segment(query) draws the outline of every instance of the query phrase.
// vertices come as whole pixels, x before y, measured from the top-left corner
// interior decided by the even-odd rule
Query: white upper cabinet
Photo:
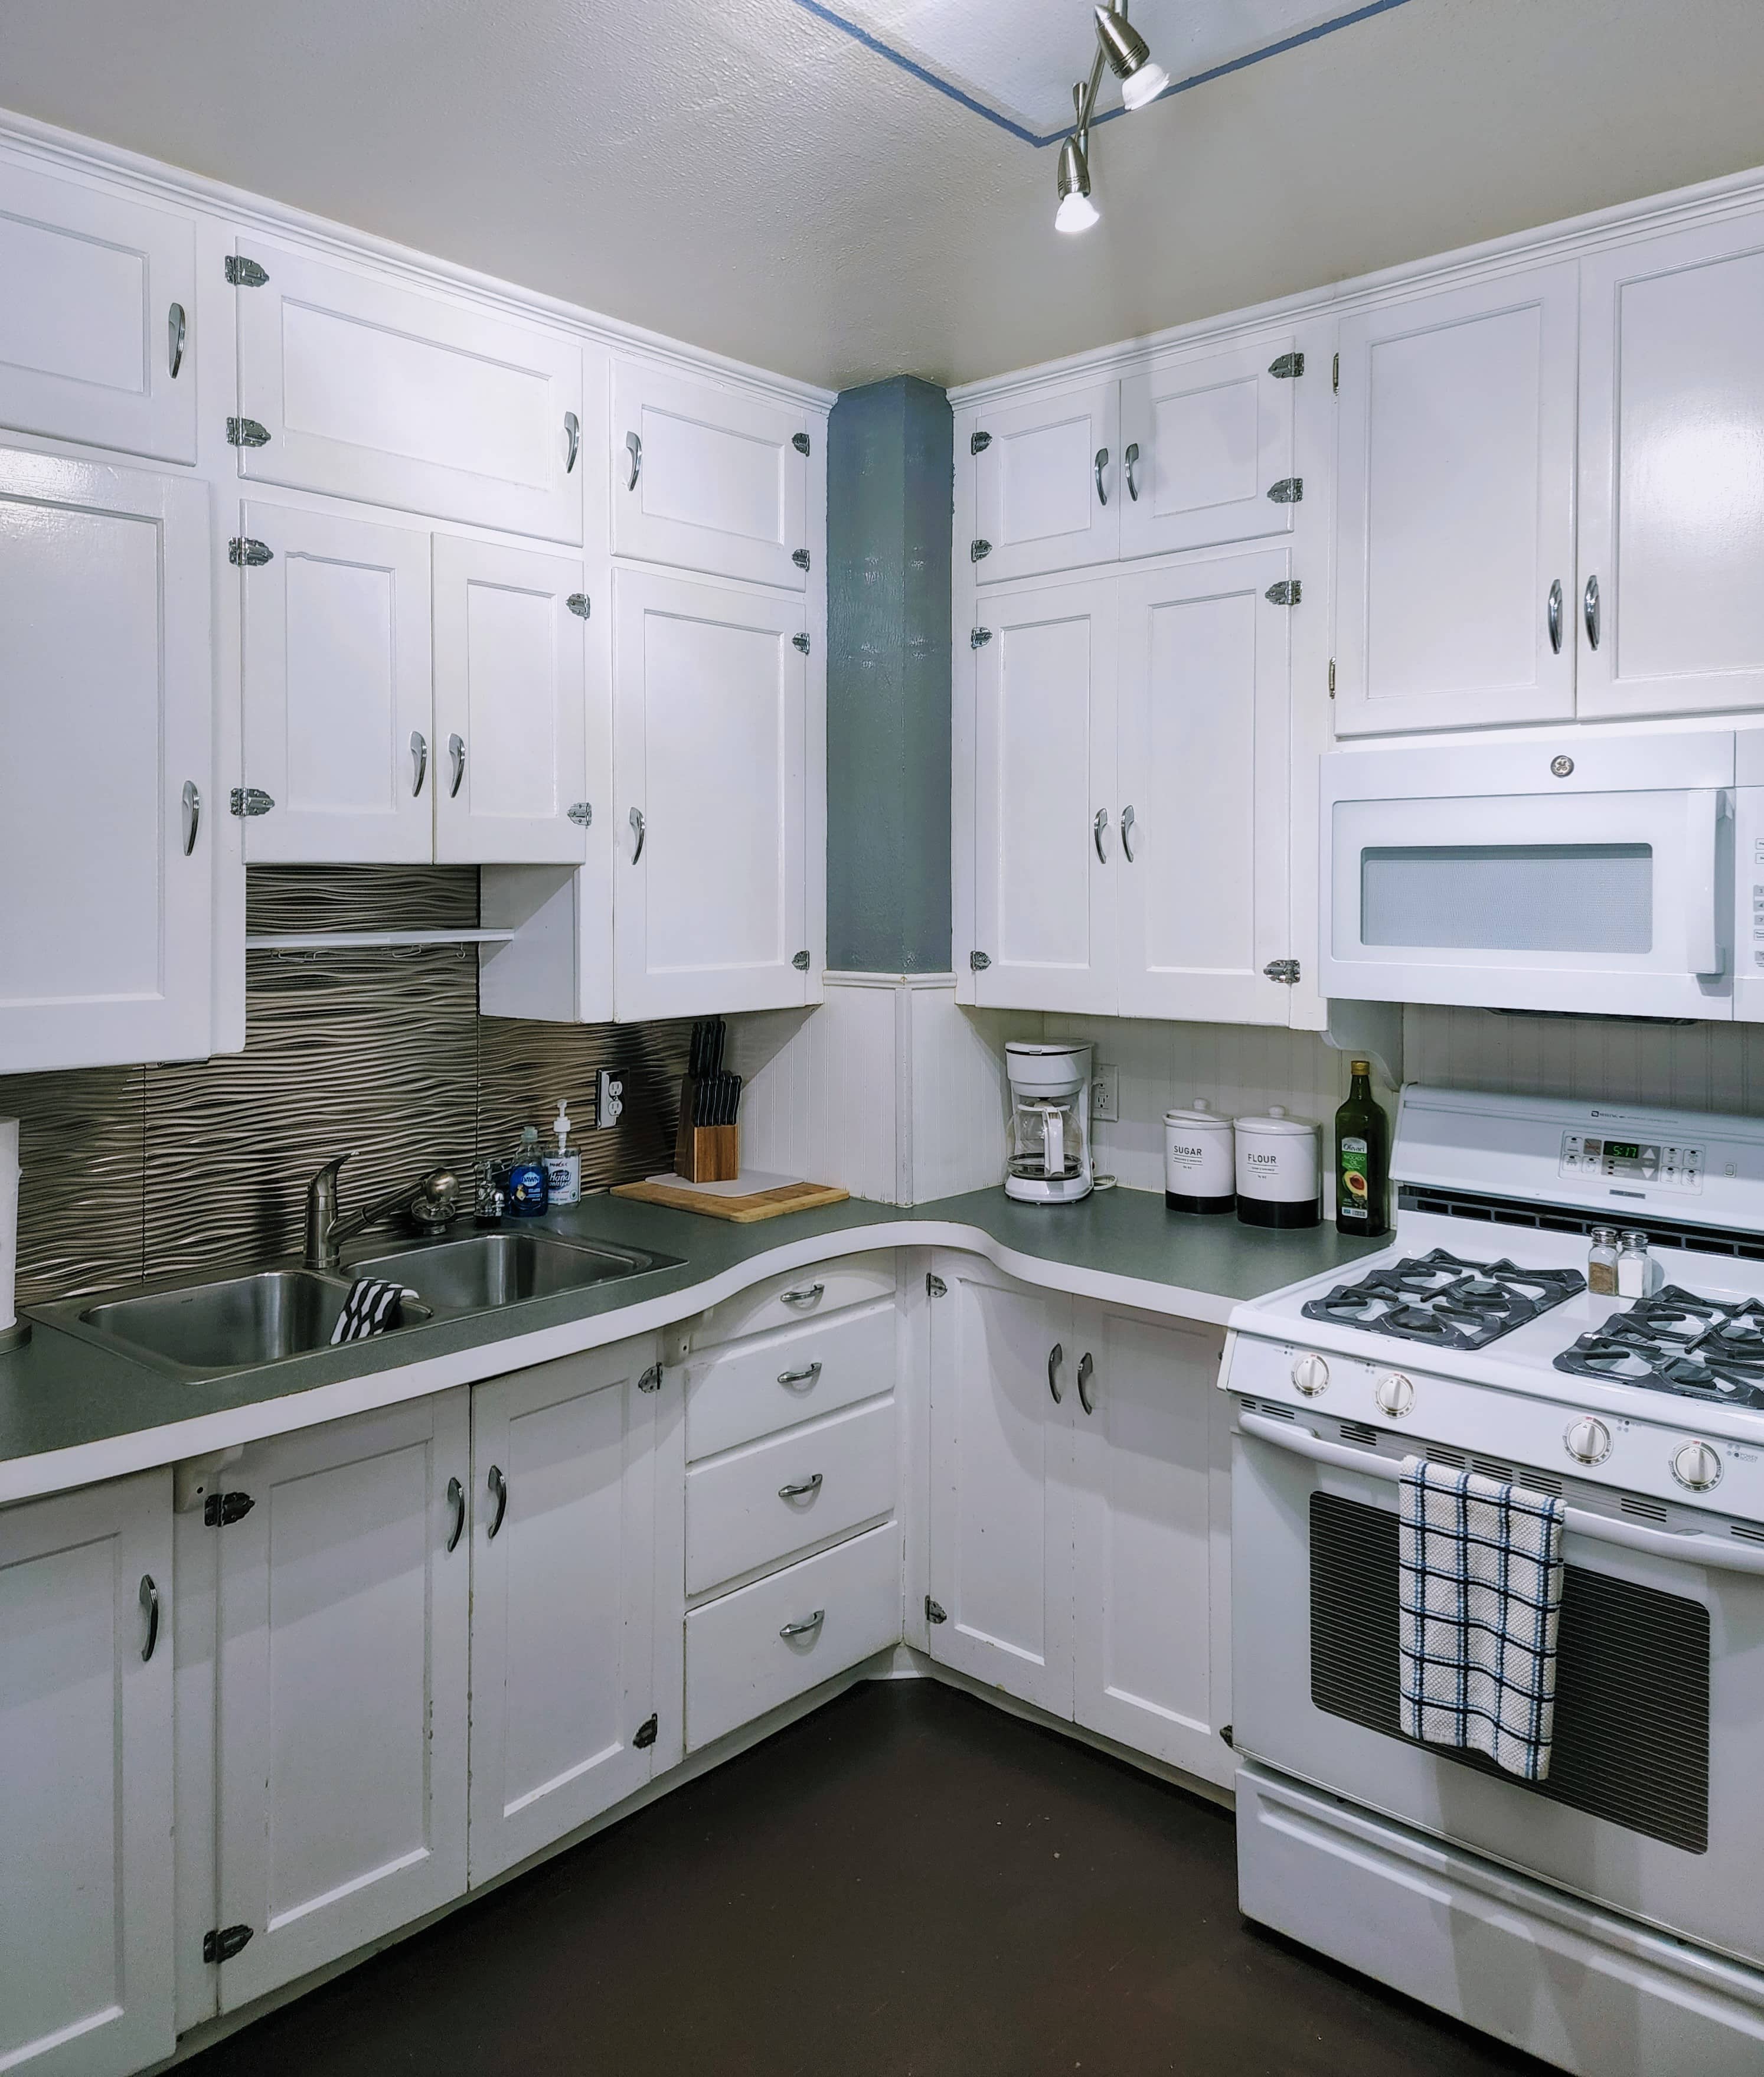
[[[501,315],[464,297],[448,297],[253,232],[239,238],[239,473],[243,477],[575,544],[583,539],[583,348],[562,333]]]
[[[1112,578],[1086,581],[1041,584],[982,593],[976,606],[989,637],[973,652],[976,677],[976,998],[980,1005],[1109,1014],[1116,1007],[1116,584]]]
[[[807,627],[803,600],[622,568],[614,576],[614,954],[617,1016],[627,1020],[798,1005],[808,1001],[809,957],[806,910]]]
[[[569,811],[585,799],[585,624],[593,609],[580,560],[451,536],[436,536],[434,544],[435,859],[441,863],[580,863],[585,855],[585,829]]]
[[[1341,327],[1337,582],[1337,730],[1348,735],[1557,719],[1575,712],[1575,494],[1578,269],[1570,263],[1503,276],[1448,292],[1384,303],[1344,319]]]
[[[192,464],[196,458],[195,228],[193,218],[117,191],[0,160],[0,427],[170,460]]]
[[[1289,552],[1283,548],[1224,556],[1120,579],[1118,881],[1121,925],[1119,1010],[1125,1016],[1286,1024],[1292,990],[1265,974],[1267,964],[1287,956],[1291,608],[1267,597],[1289,575]]]
[[[1579,647],[1579,709],[1583,718],[1600,718],[1757,708],[1764,703],[1764,214],[1755,213],[1596,252],[1582,263],[1580,589],[1571,614]],[[1596,585],[1596,641],[1590,593]]]
[[[1293,372],[1296,359],[1289,339],[1168,357],[1122,379],[1121,402],[1120,542],[1123,557],[1210,546],[1290,531],[1303,483],[1293,475]]]
[[[642,363],[619,360],[614,364],[612,422],[612,543],[614,554],[802,591],[818,543],[810,540],[808,490],[813,431],[806,412],[734,389],[669,373]]]
[[[246,784],[269,796],[273,805],[244,822],[248,862],[428,861],[434,854],[429,533],[253,501],[241,513],[243,626],[243,750]]]
[[[966,552],[983,584],[1115,560],[1118,552],[1124,488],[1120,452],[1120,385],[1110,381],[1038,397],[1030,402],[963,414],[957,430],[973,458],[971,539],[964,550],[959,507],[955,552],[959,561]]]
[[[4,688],[6,739],[0,768],[0,1072],[199,1057],[210,1047],[214,819],[227,810],[215,781],[208,489],[198,481],[24,453],[0,452],[0,686]]]
[[[172,1515],[169,1473],[162,1471],[0,1511],[0,2068],[36,2077],[123,2077],[172,2054],[173,2045]]]

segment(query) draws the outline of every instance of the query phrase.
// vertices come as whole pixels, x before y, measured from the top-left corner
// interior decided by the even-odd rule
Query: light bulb
[[[1170,83],[1169,76],[1165,69],[1154,60],[1148,59],[1122,81],[1121,92],[1123,104],[1129,111],[1136,110],[1147,105],[1164,91]]]
[[[1055,229],[1061,233],[1075,234],[1091,227],[1100,220],[1100,212],[1088,195],[1075,191],[1062,198],[1056,213]]]

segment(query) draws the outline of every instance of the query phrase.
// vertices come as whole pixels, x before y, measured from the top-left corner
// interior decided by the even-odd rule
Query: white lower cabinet
[[[160,1471],[0,1511],[0,2069],[42,2077],[121,2077],[169,2054],[173,2049],[172,1526],[169,1472]]]
[[[655,1346],[649,1338],[531,1367],[475,1388],[472,1401],[473,1520],[472,1546],[470,1877],[474,1885],[522,1859],[645,1785],[656,1749],[652,1644],[655,1616]]]
[[[467,1646],[471,1543],[460,1534],[471,1461],[468,1393],[463,1389],[253,1446],[225,1475],[234,1514],[219,1534],[218,1938],[220,1979],[220,2008],[229,2011],[395,1929],[459,1895],[467,1885]]]

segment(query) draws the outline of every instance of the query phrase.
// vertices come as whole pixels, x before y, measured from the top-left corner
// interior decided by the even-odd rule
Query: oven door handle
[[[1764,1576],[1764,1546],[1752,1547],[1700,1532],[1681,1533],[1648,1528],[1571,1506],[1565,1510],[1566,1532],[1677,1562]],[[1401,1478],[1401,1462],[1368,1450],[1329,1442],[1310,1430],[1239,1408],[1238,1426],[1243,1433],[1303,1458],[1394,1484]]]

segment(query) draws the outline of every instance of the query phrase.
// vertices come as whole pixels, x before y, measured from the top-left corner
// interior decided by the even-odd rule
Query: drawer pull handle
[[[778,1489],[780,1499],[788,1501],[817,1494],[823,1484],[823,1475],[816,1472],[805,1480],[785,1484]]]
[[[790,1388],[802,1385],[812,1386],[818,1382],[822,1367],[821,1360],[816,1360],[804,1367],[780,1373],[776,1381],[781,1385]]]
[[[825,1287],[823,1283],[818,1281],[809,1285],[787,1291],[781,1294],[781,1302],[789,1305],[806,1305],[817,1301],[824,1295]]]
[[[825,1609],[814,1611],[809,1618],[804,1621],[788,1623],[781,1627],[778,1635],[788,1642],[804,1635],[811,1635],[818,1631],[825,1619]]]

